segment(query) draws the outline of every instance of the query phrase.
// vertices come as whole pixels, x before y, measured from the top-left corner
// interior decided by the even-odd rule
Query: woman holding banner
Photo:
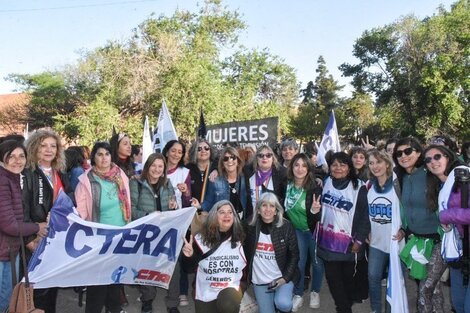
[[[242,285],[246,260],[242,246],[244,239],[243,228],[239,217],[232,203],[227,200],[221,200],[213,205],[209,212],[208,217],[201,232],[188,240],[184,239],[185,243],[182,250],[184,256],[190,258],[191,262],[197,265],[195,294],[195,313],[239,313],[241,300],[245,289]]]
[[[47,236],[47,225],[45,222],[39,223],[31,223],[24,222],[24,216],[22,202],[22,196],[20,184],[20,175],[24,168],[26,163],[26,151],[21,142],[13,140],[6,140],[0,144],[0,232],[0,312],[4,312],[7,309],[12,292],[12,278],[15,272],[16,274],[15,280],[18,281],[19,259],[18,255],[20,244],[20,234],[25,237],[35,234],[40,237]],[[16,270],[12,273],[12,265]]]
[[[133,221],[137,219],[152,213],[177,209],[176,199],[174,197],[174,191],[170,181],[167,179],[165,158],[159,153],[153,153],[148,158],[143,168],[140,178],[133,178],[130,182],[132,215]],[[156,298],[156,287],[152,286],[139,285],[137,287],[141,294],[140,298],[142,305],[142,313],[151,313],[153,300]],[[178,294],[178,290],[173,290],[169,289],[168,291],[176,292],[176,297]]]
[[[111,161],[111,146],[106,142],[96,142],[92,149],[90,158],[92,167],[79,177],[79,182],[75,192],[77,204],[77,210],[82,218],[86,220],[116,226],[124,226],[131,220],[131,213],[129,183],[127,176],[118,166]],[[88,286],[85,313],[100,313],[103,307],[108,311],[112,313],[121,313],[120,294],[121,285],[117,284],[110,285]]]
[[[58,195],[61,190],[72,195],[67,175],[64,171],[65,165],[64,149],[61,143],[62,139],[58,134],[50,130],[38,130],[30,135],[25,144],[27,152],[27,167],[23,173],[23,201],[25,217],[25,221],[39,223],[47,222],[48,215]],[[57,288],[48,288],[46,289],[34,289],[34,302],[37,308],[42,309],[47,313],[55,313],[56,310]],[[28,259],[39,245],[40,237],[35,236],[25,237]]]
[[[470,168],[464,165],[452,151],[446,147],[441,145],[430,145],[424,152],[425,157],[424,160],[429,171],[427,175],[430,182],[428,190],[428,194],[439,207],[439,216],[440,222],[445,232],[441,252],[450,269],[452,303],[456,313],[461,313],[470,312],[470,289],[468,285],[464,285],[463,264],[462,251],[456,247],[462,247],[464,235],[464,227],[469,227],[470,223],[470,202],[467,202],[466,208],[462,206],[462,186],[470,187],[469,183],[460,185],[458,181],[468,179]]]

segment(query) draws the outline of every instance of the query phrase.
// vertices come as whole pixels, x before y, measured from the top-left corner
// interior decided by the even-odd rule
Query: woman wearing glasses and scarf
[[[450,270],[450,275],[452,304],[456,313],[470,312],[470,289],[468,285],[464,285],[462,250],[457,248],[463,246],[464,232],[464,227],[469,227],[470,223],[470,200],[467,204],[466,208],[462,208],[462,187],[465,186],[458,183],[458,177],[464,178],[469,174],[470,167],[464,165],[458,158],[452,150],[442,145],[436,145],[435,144],[427,147],[424,153],[425,157],[424,161],[428,169],[428,196],[435,206],[439,205],[439,220],[445,232],[441,252],[445,251],[445,257]],[[470,193],[470,187],[467,183],[468,192]]]
[[[421,313],[444,312],[444,302],[440,279],[446,267],[440,253],[441,237],[438,231],[440,227],[436,204],[427,195],[427,181],[423,149],[418,140],[412,137],[407,137],[397,141],[394,150],[393,158],[396,165],[396,172],[401,191],[400,199],[403,207],[402,225],[408,237],[407,243],[400,255],[403,262],[411,269],[410,275],[419,281],[419,293],[417,301],[417,310]],[[421,257],[412,252],[414,247],[423,252]],[[429,263],[423,265],[424,260]]]
[[[250,194],[252,202],[252,207],[256,207],[257,202],[262,194],[268,191],[274,193],[277,197],[280,203],[284,202],[286,184],[287,172],[286,168],[280,165],[272,149],[267,145],[262,145],[257,150],[255,162],[253,164],[253,172],[248,175],[250,188]]]
[[[249,189],[249,182],[243,174],[242,172],[243,162],[240,158],[238,151],[232,147],[226,147],[221,153],[219,160],[218,169],[219,175],[214,182],[209,181],[207,192],[204,200],[200,206],[203,210],[208,212],[217,201],[224,200],[229,200],[242,220],[248,219],[251,215],[253,210]],[[197,199],[193,199],[193,206],[198,207],[199,203]]]
[[[125,226],[131,219],[131,213],[129,183],[127,176],[117,165],[111,162],[111,148],[109,144],[105,142],[96,142],[90,155],[92,167],[79,177],[79,183],[76,189],[77,210],[81,217],[86,220],[116,226]],[[117,284],[112,285],[92,286],[87,286],[87,297],[85,313],[100,313],[103,307],[108,311],[112,313],[121,313],[120,294],[121,285]]]

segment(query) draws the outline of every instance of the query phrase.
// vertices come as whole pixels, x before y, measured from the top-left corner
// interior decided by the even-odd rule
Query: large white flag
[[[337,127],[333,109],[329,115],[329,120],[327,125],[321,142],[318,150],[317,159],[317,164],[320,165],[326,164],[325,155],[327,151],[332,150],[335,152],[339,152],[341,150],[340,145]]]
[[[143,166],[149,156],[149,155],[153,153],[153,148],[152,144],[153,140],[149,125],[148,116],[145,117],[145,118],[143,134],[142,149],[143,149],[142,164]]]
[[[390,304],[391,308],[391,313],[407,313],[409,312],[407,295],[403,272],[399,255],[405,243],[404,238],[400,242],[391,238],[390,248],[389,267],[386,296],[387,300]],[[400,206],[400,202],[396,193],[393,193],[392,203],[396,203],[398,205],[392,205],[392,227],[391,236],[394,236],[399,230],[401,226]],[[396,179],[396,175],[393,173],[393,179]]]
[[[34,288],[62,287],[96,285],[106,285],[115,283],[149,285],[167,288],[184,242],[181,238],[185,235],[195,213],[196,208],[188,208],[163,212],[155,212],[130,223],[123,227],[119,227],[85,221],[79,217],[70,198],[61,191],[51,211],[48,236],[41,241],[29,264],[29,278]]]
[[[153,148],[155,152],[161,152],[168,141],[174,140],[178,140],[178,137],[167,107],[165,101],[163,101],[161,111],[160,109],[159,117],[156,130],[154,135],[153,142]]]

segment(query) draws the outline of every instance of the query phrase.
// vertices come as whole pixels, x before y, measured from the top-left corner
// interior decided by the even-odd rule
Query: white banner
[[[153,153],[153,146],[152,144],[153,140],[151,132],[150,134],[150,129],[149,125],[148,116],[145,116],[144,128],[143,133],[142,149],[143,151],[142,162],[142,166],[144,165],[149,156],[149,155]]]
[[[167,289],[183,244],[182,238],[185,234],[196,211],[195,207],[160,213],[156,212],[132,222],[122,227],[118,227],[85,221],[79,217],[69,197],[61,192],[51,211],[48,236],[42,240],[29,265],[29,278],[34,288],[65,287],[95,285],[105,285],[117,283],[126,284],[152,285]]]

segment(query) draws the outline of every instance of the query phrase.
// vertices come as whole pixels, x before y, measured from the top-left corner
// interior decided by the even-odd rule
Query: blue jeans
[[[12,292],[12,278],[11,265],[10,261],[0,261],[0,312],[4,311],[8,308],[10,299]],[[16,271],[17,279],[18,281],[19,262],[19,258],[17,255],[16,262]]]
[[[292,281],[291,281],[275,289],[274,292],[268,292],[268,285],[259,285],[253,284],[254,293],[259,309],[259,313],[275,313],[277,309],[283,312],[287,312],[291,311],[293,303],[293,293],[294,285]]]
[[[469,286],[463,287],[463,276],[462,272],[460,268],[450,268],[449,266],[450,271],[451,285],[451,295],[453,306],[457,313],[461,313],[470,312],[470,290]]]
[[[373,247],[369,247],[368,272],[369,289],[370,301],[372,311],[378,312],[382,312],[382,291],[381,280],[383,279],[385,270],[389,265],[389,254],[382,251]]]
[[[299,253],[299,261],[298,265],[300,273],[300,277],[294,289],[294,294],[297,295],[302,296],[304,291],[304,286],[305,268],[307,260],[309,253],[312,265],[312,269],[311,276],[312,274],[311,286],[310,291],[320,292],[322,281],[324,274],[324,265],[322,260],[316,256],[316,243],[310,231],[302,231],[295,229],[298,243]]]

